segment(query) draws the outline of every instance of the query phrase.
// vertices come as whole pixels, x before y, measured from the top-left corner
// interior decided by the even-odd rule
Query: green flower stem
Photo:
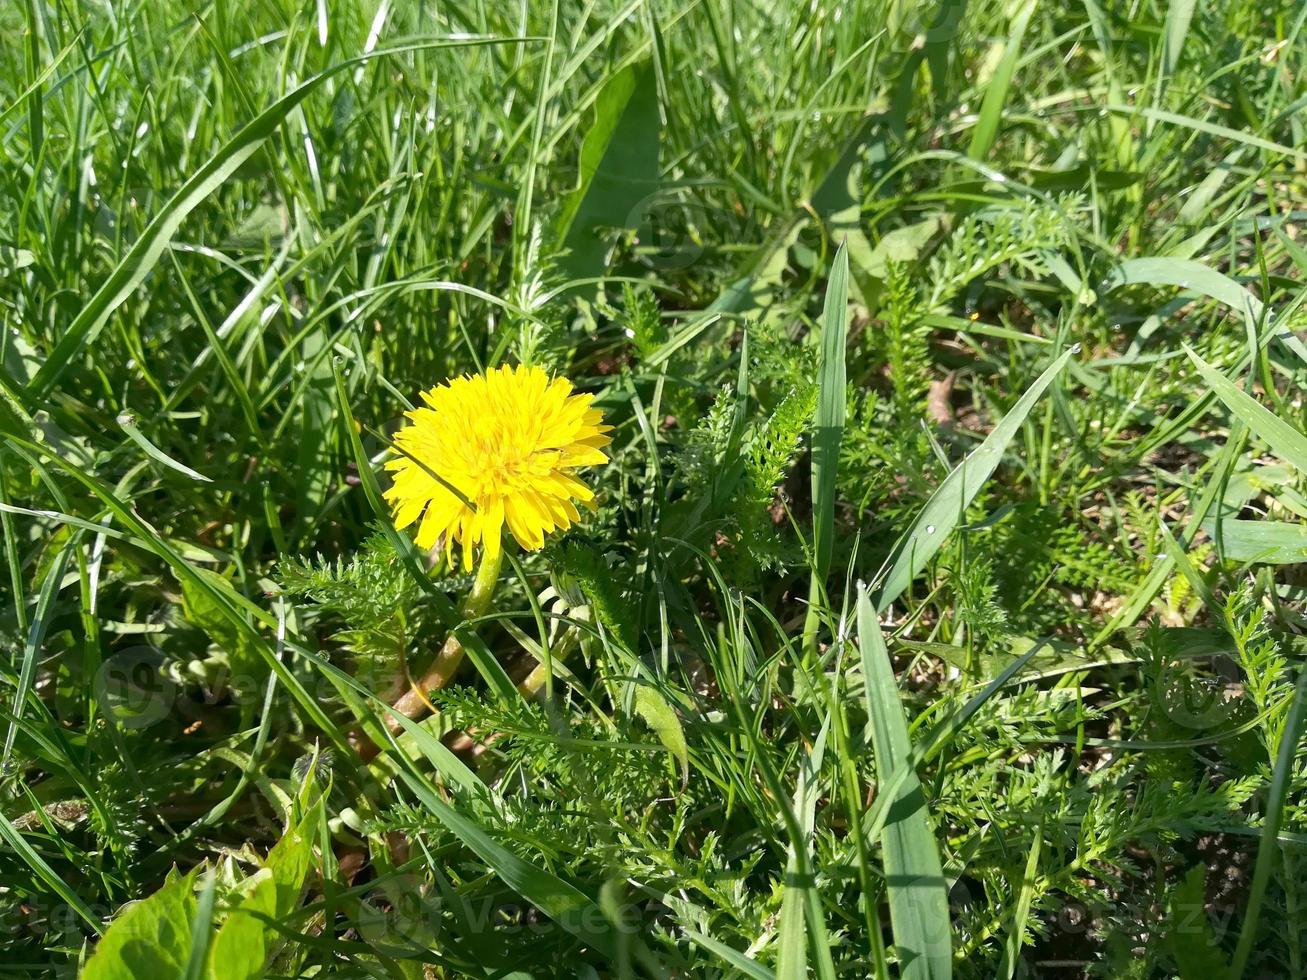
[[[551,674],[548,665],[538,662],[525,679],[517,685],[517,689],[527,701],[539,697],[547,679]],[[562,637],[552,650],[551,662],[556,664],[564,662],[569,654],[578,646],[580,635],[576,627],[571,627]]]
[[[443,688],[455,674],[464,657],[464,647],[455,633],[451,632],[430,667],[392,706],[395,711],[407,718],[416,720],[432,709],[427,692]],[[464,622],[483,616],[489,607],[498,583],[503,554],[502,550],[493,560],[483,555],[473,585],[461,609],[461,617]],[[375,744],[366,741],[359,745],[360,754],[367,760],[380,751]],[[398,735],[402,729],[402,723],[388,713],[384,722],[392,735]]]

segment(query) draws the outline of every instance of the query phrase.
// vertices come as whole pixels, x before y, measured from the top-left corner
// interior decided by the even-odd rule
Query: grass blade
[[[834,259],[825,297],[822,317],[821,358],[816,426],[812,442],[813,566],[804,631],[804,649],[815,649],[817,631],[834,542],[834,513],[837,488],[837,469],[845,421],[848,258],[846,248],[842,243]]]
[[[915,775],[917,766],[934,758],[966,724],[975,713],[995,694],[1026,668],[1047,643],[1037,643],[1006,667],[955,713],[933,727],[928,734],[914,745],[910,757],[902,761],[891,775],[878,783],[878,796],[871,808],[864,813],[862,820],[863,833],[870,838],[877,837],[891,814],[891,803],[897,799],[901,787]]]
[[[1012,927],[1005,942],[1002,974],[1009,980],[1015,980],[1020,963],[1020,951],[1024,942],[1032,901],[1038,878],[1039,860],[1043,843],[1043,826],[1041,822],[1038,827],[1026,862],[1014,912]]]
[[[169,456],[152,443],[137,427],[135,418],[128,413],[118,415],[117,422],[129,439],[134,443],[149,457],[164,466],[199,482],[212,482],[211,479]]]
[[[206,962],[213,937],[213,924],[216,902],[217,878],[216,870],[211,869],[207,875],[196,906],[195,916],[191,924],[190,941],[190,950],[182,980],[204,980]]]
[[[1197,292],[1210,297],[1234,309],[1245,319],[1245,323],[1255,322],[1262,317],[1263,303],[1250,292],[1232,279],[1195,260],[1158,256],[1151,256],[1127,260],[1119,264],[1107,277],[1104,293],[1130,284],[1170,285]]]
[[[1188,128],[1197,131],[1300,160],[1307,160],[1307,151],[1268,140],[1243,131],[1172,112],[1148,107],[1142,108],[1112,104],[1102,107],[1107,111],[1132,116],[1142,116],[1148,119]]]
[[[790,842],[778,929],[777,976],[785,980],[801,980],[807,976],[808,935],[812,934],[814,948],[818,958],[818,977],[833,976],[833,968],[825,941],[820,899],[811,873],[812,857],[809,841],[814,829],[819,777],[829,728],[828,724],[823,726],[811,750],[803,757],[794,799],[793,810],[798,826],[798,836]]]
[[[947,890],[936,841],[928,819],[925,798],[914,770],[893,793],[881,836],[892,927],[904,980],[933,980],[951,977],[951,930]],[[859,583],[857,603],[858,641],[864,677],[864,691],[881,793],[898,768],[912,759],[912,747],[891,663],[874,606],[867,588]]]
[[[99,919],[61,876],[56,873],[9,820],[0,812],[0,836],[18,857],[32,870],[35,875],[63,899],[74,912],[98,935],[105,931]]]
[[[83,41],[84,27],[43,67],[37,76],[6,106],[0,112],[0,124],[3,124],[6,119],[24,105],[28,98],[35,95],[41,87],[55,72],[59,66],[76,48]]]
[[[483,38],[446,39],[390,48],[343,61],[312,77],[264,110],[243,128],[176,191],[68,327],[25,392],[31,405],[39,404],[75,357],[94,340],[109,318],[150,273],[186,217],[200,203],[235,174],[238,169],[258,151],[264,141],[280,126],[288,114],[326,81],[342,71],[376,57],[431,48],[522,42],[525,38]]]
[[[1307,473],[1307,436],[1287,422],[1281,419],[1239,388],[1186,345],[1184,349],[1209,387],[1236,417],[1242,421],[1278,455],[1301,472]]]
[[[1242,980],[1257,934],[1257,926],[1262,904],[1273,867],[1280,859],[1280,846],[1277,840],[1303,731],[1304,719],[1307,714],[1307,665],[1300,669],[1292,701],[1282,733],[1267,799],[1261,836],[1250,889],[1245,902],[1246,912],[1229,974],[1229,980]]]
[[[1026,0],[1013,17],[1009,30],[1008,39],[1000,61],[988,83],[967,154],[973,160],[983,160],[988,154],[997,136],[1004,106],[1020,56],[1024,35],[1036,5],[1036,0]]]
[[[75,536],[60,552],[58,557],[51,565],[42,586],[35,613],[29,628],[23,652],[23,658],[15,691],[12,712],[13,717],[6,734],[0,771],[8,772],[18,727],[23,717],[25,704],[32,689],[37,661],[50,620],[54,600],[57,595],[68,564],[69,558],[78,540]]]
[[[611,960],[616,956],[618,944],[613,928],[596,904],[576,887],[548,872],[521,859],[491,838],[476,822],[439,798],[425,781],[404,769],[400,774],[421,804],[483,861],[511,888],[583,942]]]
[[[737,971],[739,976],[751,978],[751,980],[775,980],[775,974],[764,966],[712,937],[693,929],[686,929],[685,934],[690,940],[724,960]]]
[[[909,531],[896,546],[888,562],[888,570],[876,595],[876,608],[881,611],[897,599],[940,547],[962,518],[967,508],[996,468],[1004,451],[1015,436],[1037,400],[1078,351],[1078,346],[1069,349],[1041,374],[978,448],[962,461],[946,478],[925,505]]]
[[[211,601],[218,612],[251,646],[285,686],[311,721],[343,748],[348,748],[343,736],[319,703],[306,689],[301,681],[278,658],[269,644],[222,592],[216,590],[210,580],[192,565],[161,535],[143,520],[113,492],[80,468],[52,451],[49,446],[32,442],[20,434],[6,431],[5,436],[13,445],[34,455],[46,455],[57,468],[79,483],[97,497],[138,543],[168,564],[179,580],[190,584]]]
[[[1193,16],[1196,0],[1171,0],[1167,12],[1163,44],[1162,73],[1159,79],[1159,90],[1164,87],[1166,82],[1175,72],[1180,60]]]

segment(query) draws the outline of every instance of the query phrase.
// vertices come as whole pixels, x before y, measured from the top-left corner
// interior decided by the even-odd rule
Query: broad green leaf
[[[777,976],[783,980],[803,980],[808,976],[807,965],[807,940],[805,928],[805,905],[797,859],[792,852],[787,858],[785,870],[786,877],[777,924]]]
[[[784,226],[781,232],[756,251],[747,265],[745,273],[723,290],[708,308],[692,319],[688,324],[644,358],[645,366],[652,368],[668,360],[671,356],[721,321],[726,314],[747,318],[757,317],[770,306],[781,284],[789,262],[789,250],[804,226],[800,221],[791,221]]]
[[[279,920],[289,916],[299,905],[304,884],[313,865],[314,858],[313,850],[322,816],[322,804],[321,800],[308,809],[300,821],[288,830],[269,853],[264,863],[266,869],[271,870],[276,888],[275,915]]]
[[[872,250],[859,261],[859,256],[851,248],[851,255],[867,275],[884,279],[891,263],[903,263],[915,261],[939,230],[941,223],[939,216],[931,216],[915,223],[895,229],[882,236]]]
[[[754,314],[770,305],[789,263],[789,252],[807,225],[812,213],[827,219],[834,237],[838,238],[840,230],[857,226],[866,186],[884,173],[892,162],[894,120],[883,114],[868,115],[844,145],[840,155],[828,171],[810,185],[809,202],[787,217],[759,248],[750,254],[738,273],[708,308],[707,313]],[[908,86],[905,108],[913,88]],[[950,5],[951,0],[940,4],[942,10]],[[707,324],[697,323],[701,331]]]
[[[636,688],[634,700],[635,711],[656,735],[676,760],[681,770],[683,783],[688,780],[689,769],[688,748],[682,725],[674,710],[657,690],[647,684],[639,684]]]
[[[1239,563],[1286,564],[1307,563],[1307,526],[1283,521],[1222,519],[1219,523],[1210,519],[1202,525],[1211,538],[1218,541],[1223,555],[1227,560]]]
[[[1054,640],[1038,640],[1027,636],[1013,635],[1006,642],[1007,649],[986,654],[974,650],[969,657],[966,648],[938,642],[899,639],[898,643],[903,648],[937,657],[961,670],[977,669],[980,676],[992,676],[998,674],[1011,660],[1033,650],[1036,654],[1024,675],[1027,680],[1044,679],[1115,663],[1135,663],[1137,659],[1114,647],[1101,647],[1091,655],[1079,644]]]
[[[952,953],[948,893],[921,786],[915,772],[910,772],[898,787],[890,791],[886,786],[899,768],[912,760],[912,746],[888,651],[885,645],[877,614],[866,587],[859,583],[857,601],[858,642],[864,677],[864,690],[880,792],[892,792],[881,837],[892,928],[904,980],[932,980],[951,977]]]
[[[1204,862],[1193,866],[1172,893],[1168,906],[1169,928],[1163,931],[1165,945],[1176,965],[1179,980],[1215,980],[1228,972],[1229,963],[1217,938],[1213,933],[1207,911],[1206,882],[1209,868]]]
[[[1027,390],[1008,413],[993,429],[983,443],[968,456],[948,475],[928,501],[908,532],[896,545],[888,562],[888,572],[877,592],[876,608],[882,610],[897,599],[940,547],[962,518],[966,510],[997,466],[1003,454],[1038,399],[1078,350],[1074,347],[1062,354]]]
[[[0,242],[0,277],[7,276],[31,265],[36,261],[32,251],[5,244]]]
[[[274,918],[276,914],[276,886],[271,869],[262,868],[239,884],[232,897],[238,901],[214,936],[210,947],[206,976],[211,980],[255,980],[263,975],[271,942],[276,939],[262,917]]]
[[[139,980],[143,978],[170,978],[183,976],[190,954],[192,925],[198,911],[191,876],[174,875],[165,885],[143,900],[127,905],[114,921],[96,947],[82,975],[82,980]]]
[[[569,253],[562,261],[563,267],[574,280],[603,274],[606,245],[600,235],[605,228],[637,228],[644,219],[642,204],[651,203],[659,182],[660,118],[655,80],[651,65],[645,63],[627,67],[608,81],[595,103],[595,121],[586,135],[580,152],[578,185],[565,202],[557,227],[558,238]]]
[[[304,884],[313,863],[313,846],[321,815],[319,804],[312,807],[299,823],[292,827],[271,850],[261,869],[241,884],[242,898],[217,931],[210,949],[208,976],[215,980],[255,980],[264,974],[265,964],[279,936],[264,920],[283,921],[298,907]]]
[[[234,689],[246,693],[254,688],[266,675],[266,667],[256,650],[248,631],[240,628],[234,623],[227,609],[240,609],[241,597],[227,580],[208,569],[196,567],[194,571],[197,578],[202,579],[207,589],[191,577],[180,577],[183,599],[183,609],[187,621],[205,632],[226,656],[227,667],[230,671],[229,682]],[[225,608],[219,597],[226,599]]]

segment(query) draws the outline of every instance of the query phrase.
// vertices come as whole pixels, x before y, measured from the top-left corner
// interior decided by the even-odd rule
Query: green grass
[[[1304,218],[1307,213],[1307,9],[1296,3],[805,3],[402,3],[391,0],[88,3],[23,0],[0,11],[0,646],[0,974],[17,976],[860,977],[1307,977],[1307,649]],[[595,514],[538,553],[510,553],[489,615],[460,622],[472,575],[432,570],[382,506],[388,439],[419,392],[453,375],[519,360],[542,365],[594,393],[616,431]],[[386,710],[456,629],[468,658],[436,715],[384,739]],[[350,734],[362,729],[386,744],[377,761],[361,762]]]

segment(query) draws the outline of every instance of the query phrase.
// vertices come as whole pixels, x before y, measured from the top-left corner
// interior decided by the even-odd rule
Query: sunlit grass
[[[68,975],[85,959],[103,976],[457,976],[1290,977],[1307,975],[1301,671],[1307,510],[1301,220],[1307,198],[1302,9],[1296,4],[773,4],[412,4],[373,0],[49,5],[25,0],[0,14],[0,496],[4,773],[0,781],[0,947],[14,975]],[[518,363],[568,379],[613,425],[609,464],[586,473],[598,507],[533,551],[510,540],[492,602],[472,572],[417,547],[386,505],[393,437],[422,392],[459,375]],[[451,684],[433,661],[448,643],[460,651]]]

